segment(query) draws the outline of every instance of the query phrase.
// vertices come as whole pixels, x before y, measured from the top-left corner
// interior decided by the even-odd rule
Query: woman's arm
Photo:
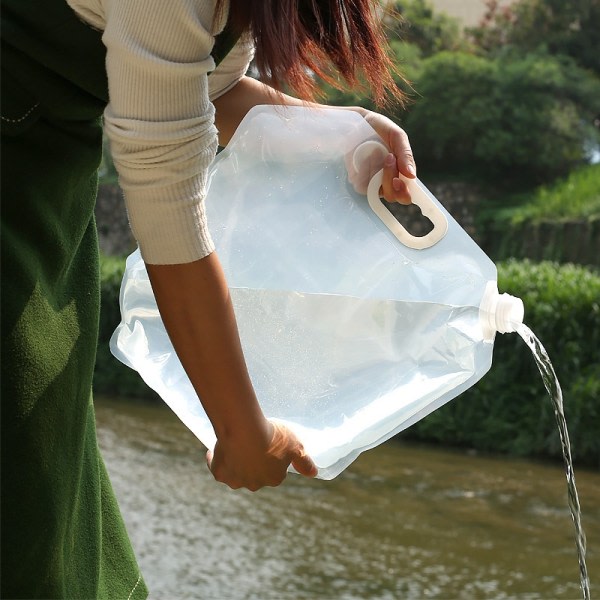
[[[217,436],[217,443],[213,454],[206,457],[216,479],[234,488],[244,487],[254,490],[266,485],[277,485],[284,479],[290,462],[301,475],[314,476],[317,470],[311,459],[305,455],[302,445],[287,428],[273,424],[265,419],[254,392],[243,356],[228,288],[215,253],[194,262],[172,265],[146,265],[161,315],[178,356],[200,398]],[[270,104],[330,108],[323,105],[308,103],[276,91],[252,78],[244,77],[230,90],[214,101],[221,145],[227,143],[246,113],[255,105]],[[405,185],[397,186],[399,172],[408,177],[414,177],[414,163],[406,134],[388,118],[359,107],[349,107],[366,118],[391,151],[385,169],[383,192],[387,200],[410,202]]]
[[[416,178],[416,168],[407,133],[387,117],[360,107],[333,107],[304,101],[276,91],[255,79],[245,76],[234,87],[214,101],[216,112],[215,120],[219,133],[219,143],[223,146],[227,144],[241,121],[249,110],[255,106],[265,104],[293,106],[312,106],[320,108],[341,108],[357,112],[365,118],[386,144],[390,152],[384,164],[384,177],[382,185],[382,196],[388,201],[393,202],[410,203],[410,195],[404,182],[398,177],[399,173],[408,178]]]
[[[271,423],[263,416],[251,383],[243,356],[228,288],[217,257],[214,253],[196,262],[174,265],[146,265],[160,312],[174,347],[197,393],[214,428],[218,440],[213,454],[207,457],[210,468],[216,479],[234,488],[245,487],[254,491],[263,486],[276,486],[284,480],[289,463],[302,475],[315,476],[317,470],[311,459],[305,455],[302,445],[288,429]]]

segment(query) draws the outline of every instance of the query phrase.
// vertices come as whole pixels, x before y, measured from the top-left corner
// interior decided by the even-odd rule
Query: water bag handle
[[[383,180],[383,168],[370,179],[367,190],[367,199],[372,210],[401,243],[410,248],[419,250],[431,247],[437,243],[446,235],[448,228],[448,222],[445,215],[428,194],[418,180],[410,179],[400,175],[407,185],[411,196],[412,203],[418,206],[421,210],[422,214],[432,222],[433,228],[428,234],[419,237],[411,234],[396,219],[380,200],[379,190]],[[367,141],[359,146],[354,153],[353,160],[355,169],[361,154],[376,151],[378,146],[382,147],[387,155],[388,151],[381,143],[374,141]]]

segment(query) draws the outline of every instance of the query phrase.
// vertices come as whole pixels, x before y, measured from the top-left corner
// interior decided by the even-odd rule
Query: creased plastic
[[[229,284],[250,374],[265,416],[285,422],[298,435],[319,468],[319,478],[333,479],[363,451],[390,438],[473,385],[491,366],[493,344],[483,337],[479,308],[488,282],[496,280],[496,267],[433,197],[449,223],[446,235],[431,248],[416,251],[401,244],[369,207],[366,197],[348,182],[353,153],[363,142],[379,139],[370,126],[352,110],[257,107],[246,116],[226,149],[216,159],[211,169],[206,203],[209,225]],[[129,257],[121,292],[122,321],[110,342],[116,357],[136,370],[208,448],[214,447],[215,435],[164,330],[141,257],[137,251]],[[361,167],[367,180],[378,166],[368,156]],[[351,173],[354,182],[362,176]]]

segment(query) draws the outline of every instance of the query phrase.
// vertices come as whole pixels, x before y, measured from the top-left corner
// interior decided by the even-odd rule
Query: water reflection
[[[580,598],[578,568],[561,465],[543,465],[522,461],[487,458],[389,443],[366,453],[338,478],[327,483],[290,476],[282,487],[257,492],[233,492],[215,482],[205,468],[203,448],[166,408],[100,399],[96,402],[100,443],[153,599],[283,599],[510,598]],[[594,578],[600,563],[600,474],[578,469],[578,483],[588,541],[588,565],[594,590]]]

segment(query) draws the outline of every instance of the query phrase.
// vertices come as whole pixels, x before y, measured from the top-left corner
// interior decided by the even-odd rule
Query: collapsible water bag
[[[387,151],[374,131],[356,112],[338,109],[289,108],[262,106],[251,110],[211,167],[206,205],[209,224],[230,288],[249,372],[265,415],[290,427],[299,437],[325,480],[335,477],[363,451],[376,446],[422,418],[477,382],[490,369],[495,332],[513,331],[523,318],[522,301],[497,291],[495,265],[418,180],[407,181],[413,201],[434,224],[427,236],[414,237],[395,219],[380,200],[381,166]],[[110,342],[115,357],[136,370],[208,448],[215,446],[215,433],[172,347],[161,321],[142,258],[136,251],[128,259],[121,292],[122,321]],[[366,197],[360,182],[369,181]]]

